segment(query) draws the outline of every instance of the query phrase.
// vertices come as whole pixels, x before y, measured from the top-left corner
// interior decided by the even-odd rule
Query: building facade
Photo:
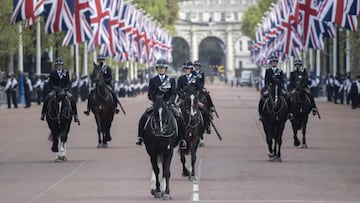
[[[231,80],[238,76],[238,70],[249,69],[257,69],[256,65],[251,63],[249,44],[250,38],[242,34],[240,30],[242,15],[243,11],[248,7],[256,3],[256,0],[188,0],[179,2],[180,9],[179,14],[179,20],[176,24],[176,33],[174,37],[178,37],[184,39],[188,43],[190,60],[203,59],[202,63],[206,65],[211,65],[211,61],[207,60],[206,53],[202,49],[207,41],[218,44],[217,46],[211,46],[220,49],[219,55],[223,56],[218,65],[223,65],[227,79]]]

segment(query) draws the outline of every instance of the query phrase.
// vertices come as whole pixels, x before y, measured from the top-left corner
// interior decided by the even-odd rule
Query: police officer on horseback
[[[156,62],[155,67],[158,73],[157,75],[151,78],[149,82],[148,93],[148,99],[153,102],[157,96],[162,96],[164,101],[169,105],[170,109],[174,114],[175,117],[178,124],[179,134],[180,140],[179,147],[182,149],[186,149],[186,143],[184,139],[185,133],[184,122],[179,111],[175,106],[176,93],[176,89],[175,80],[167,75],[166,72],[168,68],[168,64],[166,60],[160,59]],[[142,145],[143,141],[144,132],[144,128],[147,120],[151,114],[153,110],[153,105],[147,108],[143,115],[141,117],[139,121],[138,136],[136,142],[137,145]]]
[[[318,111],[315,103],[313,95],[311,93],[309,88],[308,87],[308,74],[306,70],[302,65],[302,60],[298,59],[296,59],[295,58],[294,63],[295,70],[290,73],[290,86],[292,90],[290,94],[293,94],[295,90],[296,84],[302,81],[304,81],[304,84],[301,84],[305,90],[305,92],[308,96],[309,97],[311,102],[312,110],[313,115],[316,115]]]
[[[100,54],[99,56],[98,54],[97,60],[100,66],[103,73],[103,77],[106,84],[111,93],[114,100],[114,105],[115,113],[119,113],[118,104],[119,102],[116,94],[112,85],[112,72],[110,67],[105,64],[105,56]],[[91,101],[92,94],[93,90],[92,90],[88,96],[87,109],[84,113],[85,115],[89,115],[90,113],[90,108],[92,104]],[[94,72],[91,77],[92,80],[94,80]]]
[[[261,97],[259,103],[258,109],[259,115],[259,120],[263,120],[263,107],[265,100],[269,95],[269,87],[276,85],[277,85],[281,88],[283,96],[284,94],[286,99],[287,98],[286,93],[284,90],[284,75],[282,70],[277,67],[278,63],[278,57],[274,55],[273,55],[269,57],[270,66],[271,67],[266,70],[265,75],[265,85],[263,89],[261,91]],[[288,118],[292,120],[293,115],[289,113]]]
[[[207,108],[211,111],[210,112],[206,112],[208,118],[206,119],[213,119],[213,117],[212,113],[216,111],[216,110],[210,95],[208,91],[204,88],[205,82],[205,75],[203,71],[201,71],[201,63],[199,60],[195,60],[193,64],[194,65],[194,69],[192,72],[192,74],[196,76],[200,84],[200,93],[204,95],[206,99],[206,103],[208,104]],[[206,130],[207,134],[211,134],[210,121],[208,121],[207,124],[208,124]]]
[[[74,122],[76,122],[80,123],[78,117],[76,103],[73,97],[69,91],[71,84],[69,73],[66,69],[62,68],[64,63],[60,57],[58,58],[57,58],[55,63],[56,69],[57,70],[54,70],[50,73],[49,84],[51,91],[46,97],[43,104],[42,109],[41,116],[41,120],[44,120],[46,113],[48,109],[48,103],[51,98],[56,97],[59,91],[64,90],[66,95],[69,99],[71,104],[73,117],[74,117]]]

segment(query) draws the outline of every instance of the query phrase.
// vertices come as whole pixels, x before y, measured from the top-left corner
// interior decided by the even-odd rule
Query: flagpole
[[[83,57],[83,70],[82,74],[84,75],[88,75],[88,52],[87,47],[87,43],[85,40],[84,44]]]
[[[39,75],[41,74],[41,37],[40,18],[37,19],[36,34],[36,74]]]
[[[320,57],[320,51],[318,48],[316,51],[316,76],[319,77],[320,77],[321,69],[320,71],[321,66]]]
[[[333,73],[332,71],[333,76],[336,76],[337,70],[336,66],[337,64],[337,51],[336,53],[337,47],[337,43],[338,31],[337,33],[338,28],[336,28],[335,37],[333,39]]]
[[[74,60],[75,66],[74,65],[75,70],[74,73],[77,79],[79,79],[79,46],[78,44],[74,44],[74,58],[75,62]]]
[[[20,21],[18,24],[19,41],[18,52],[18,62],[19,80],[19,100],[21,104],[23,104],[25,103],[24,92],[24,83],[23,66],[23,49],[22,32],[22,25]]]
[[[350,59],[350,47],[351,49],[350,40],[350,31],[348,30],[346,30],[346,73],[350,73],[351,72]]]
[[[313,64],[314,58],[313,56],[314,52],[313,54],[313,49],[309,49],[309,71],[313,73],[311,74],[314,74],[314,68]]]

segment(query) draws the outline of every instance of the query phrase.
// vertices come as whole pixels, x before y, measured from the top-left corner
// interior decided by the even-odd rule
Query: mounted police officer
[[[100,54],[97,58],[99,64],[101,68],[103,73],[103,77],[106,84],[111,93],[114,100],[114,105],[115,113],[119,113],[119,109],[117,107],[119,102],[115,92],[114,92],[112,84],[112,72],[110,67],[105,64],[105,56],[104,56]],[[87,105],[87,109],[88,110],[84,111],[85,116],[90,114],[90,108],[92,104],[91,101],[92,103],[91,99],[93,90],[89,93]],[[94,76],[94,72],[91,77],[91,78],[93,82]]]
[[[64,63],[61,58],[57,58],[55,64],[56,70],[54,70],[50,73],[49,80],[49,86],[51,90],[51,91],[46,97],[43,104],[42,109],[41,116],[41,120],[44,120],[44,118],[46,114],[48,103],[51,98],[56,96],[58,90],[64,90],[66,93],[66,95],[69,99],[71,104],[73,117],[74,117],[74,122],[76,122],[80,123],[79,120],[77,112],[76,102],[74,101],[73,97],[69,91],[71,84],[70,80],[69,73],[66,69],[62,68]]]
[[[174,114],[178,124],[179,134],[180,140],[179,147],[182,149],[186,149],[186,143],[184,139],[185,134],[184,123],[183,119],[181,117],[180,113],[175,106],[176,93],[176,89],[175,80],[171,78],[166,74],[168,67],[167,61],[163,59],[160,59],[156,62],[155,67],[158,73],[157,75],[151,78],[149,82],[148,95],[148,100],[153,101],[157,96],[161,95],[164,101],[170,105],[170,109]],[[137,145],[142,145],[143,141],[143,131],[147,120],[151,114],[153,110],[153,105],[147,108],[143,115],[141,117],[139,121],[138,136],[136,142]]]
[[[259,120],[263,120],[263,106],[266,98],[269,96],[269,92],[268,87],[275,85],[280,85],[278,86],[282,89],[282,93],[286,96],[284,97],[287,98],[286,93],[284,90],[284,75],[282,70],[277,67],[278,65],[278,57],[274,55],[273,55],[269,57],[270,66],[271,67],[266,70],[265,75],[265,84],[264,88],[261,91],[261,97],[259,103],[258,110],[259,116]],[[289,113],[288,118],[292,120],[293,115]]]
[[[216,111],[216,110],[210,95],[208,91],[204,88],[205,82],[205,75],[203,71],[201,71],[201,63],[199,60],[195,60],[194,63],[194,69],[192,73],[193,74],[197,77],[200,83],[200,87],[201,89],[200,93],[206,98],[206,103],[208,104],[207,108],[208,108],[210,112],[207,112],[208,116],[208,119],[213,119],[213,117],[212,113]],[[207,124],[206,132],[207,134],[211,134],[211,132],[210,121],[207,121],[208,126]]]
[[[315,103],[314,98],[309,88],[308,87],[308,83],[309,79],[308,78],[308,74],[306,70],[302,65],[302,60],[298,59],[296,59],[295,58],[294,63],[295,70],[290,73],[290,86],[293,91],[290,93],[293,93],[297,82],[300,82],[300,80],[304,81],[305,83],[303,84],[305,89],[305,93],[307,94],[310,99],[312,110],[313,115],[317,115],[316,114],[318,111]]]

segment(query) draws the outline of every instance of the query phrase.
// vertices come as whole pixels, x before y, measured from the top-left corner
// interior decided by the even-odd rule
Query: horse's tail
[[[51,131],[48,137],[48,139],[51,143],[52,142],[54,137],[52,132]]]

